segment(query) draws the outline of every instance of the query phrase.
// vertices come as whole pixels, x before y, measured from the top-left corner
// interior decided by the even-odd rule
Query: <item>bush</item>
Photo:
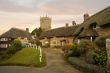
[[[70,64],[71,64],[75,67],[85,72],[86,73],[106,73],[106,69],[102,67],[97,66],[92,64],[89,64],[84,61],[83,61],[80,59],[74,57],[70,57],[68,60]]]
[[[97,38],[96,38],[95,42],[98,47],[101,48],[106,48],[106,37],[99,37]]]
[[[87,53],[88,52],[95,49],[96,47],[94,43],[92,41],[88,40],[81,40],[81,41],[77,46],[77,48],[80,52],[81,56],[85,56]]]
[[[107,62],[107,52],[103,49],[98,49],[100,50],[96,50],[94,56],[95,64],[98,65],[102,66],[106,66]]]
[[[62,49],[64,52],[69,50],[73,48],[74,45],[66,44],[63,46],[62,45]]]
[[[92,51],[90,51],[86,54],[85,59],[86,62],[91,64],[95,64],[94,55],[95,53],[93,49]]]
[[[72,49],[72,54],[70,56],[76,57],[80,57],[81,55],[81,54],[78,48],[76,47],[78,46],[74,46]]]
[[[100,48],[97,50],[95,50],[94,58],[96,66],[97,65],[106,66],[107,61],[107,57],[106,44],[106,37],[98,37],[95,41],[96,45]]]
[[[42,46],[42,44],[38,39],[35,44],[38,46]]]
[[[64,52],[64,56],[67,57],[71,56],[72,52],[73,45],[72,45],[67,44],[63,46],[62,49]]]
[[[10,44],[12,45],[8,48],[7,53],[8,54],[14,54],[18,51],[22,49],[22,46],[21,41],[20,41],[17,39],[16,39]]]

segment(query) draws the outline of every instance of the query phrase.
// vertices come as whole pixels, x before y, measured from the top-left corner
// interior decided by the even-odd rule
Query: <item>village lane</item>
[[[55,49],[51,48],[47,49],[43,48],[43,50],[46,54],[47,64],[48,65],[42,68],[28,67],[14,66],[0,66],[0,73],[83,73],[81,72],[69,64],[65,61],[62,55],[62,53],[61,49]]]

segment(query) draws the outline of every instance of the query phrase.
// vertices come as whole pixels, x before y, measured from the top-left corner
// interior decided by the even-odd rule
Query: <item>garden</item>
[[[93,41],[91,41],[86,39],[82,39],[79,44],[76,43],[72,45],[66,45],[63,47],[64,55],[67,61],[75,67],[82,71],[86,73],[106,73],[107,58],[106,43],[106,38],[104,37],[98,37]]]
[[[42,67],[46,65],[46,60],[45,55],[46,54],[42,53],[42,57],[40,62],[40,54],[39,49],[33,48],[26,48],[22,47],[22,46],[21,42],[17,39],[12,42],[10,47],[5,51],[1,51],[0,54],[0,65],[2,66],[6,65],[10,65],[13,66],[11,65],[22,66],[29,66],[38,67]]]

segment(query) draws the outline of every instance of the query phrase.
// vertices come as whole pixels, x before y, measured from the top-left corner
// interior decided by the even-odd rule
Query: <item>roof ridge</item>
[[[110,6],[109,6],[105,8],[100,11],[99,11],[91,16],[86,20],[83,22],[83,23],[95,16],[98,15],[103,12],[109,9],[110,9]]]
[[[23,31],[27,31],[19,28],[13,27],[9,30],[13,29]]]

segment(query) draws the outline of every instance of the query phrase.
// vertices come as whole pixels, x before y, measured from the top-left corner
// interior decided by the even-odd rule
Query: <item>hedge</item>
[[[68,59],[69,63],[73,65],[73,66],[86,73],[106,73],[106,69],[102,67],[97,66],[92,64],[89,64],[82,60],[78,58],[73,57],[69,57]]]

